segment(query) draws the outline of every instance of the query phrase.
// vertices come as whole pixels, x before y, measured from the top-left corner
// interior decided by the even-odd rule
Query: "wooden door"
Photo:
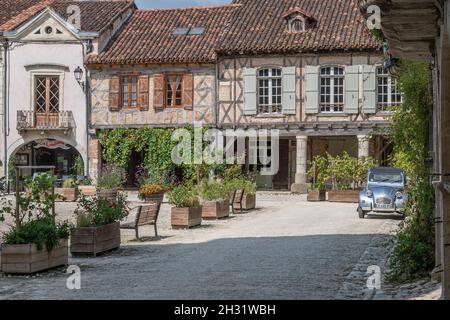
[[[35,103],[34,107],[36,116],[36,127],[49,128],[59,127],[59,116],[60,94],[60,80],[59,76],[35,76]]]
[[[277,174],[273,178],[273,189],[284,190],[289,189],[289,152],[290,152],[289,147],[289,140],[279,140],[279,170]]]

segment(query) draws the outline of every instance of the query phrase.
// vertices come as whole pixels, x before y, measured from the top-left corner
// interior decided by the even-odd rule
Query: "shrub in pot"
[[[4,234],[1,255],[1,270],[6,273],[33,273],[68,264],[68,239],[71,227],[67,222],[61,224],[55,223],[54,208],[54,202],[58,196],[54,194],[54,185],[57,179],[51,174],[41,174],[32,179],[27,179],[26,184],[28,193],[24,195],[16,194],[18,207],[14,206],[11,200],[4,198],[0,202],[0,222],[5,222],[5,215],[11,215],[15,221],[15,225],[11,227],[9,231]]]
[[[230,216],[229,215],[229,205],[230,207],[229,193],[226,186],[222,183],[218,182],[211,182],[203,181],[201,190],[202,206],[202,219],[218,219]]]
[[[109,165],[105,165],[102,169],[97,181],[97,196],[103,198],[113,201],[117,199],[118,190],[123,184],[126,180],[126,174],[124,169],[117,166]]]
[[[76,201],[78,193],[78,187],[74,179],[68,178],[70,179],[66,179],[63,183],[62,188],[55,188],[55,193],[56,193],[61,196],[62,200],[67,201],[73,202]]]
[[[171,210],[171,223],[173,228],[189,228],[200,225],[202,220],[202,212],[200,203],[198,197],[197,191],[190,187],[181,185],[175,187],[168,193],[168,197],[169,203],[173,206]]]
[[[77,215],[77,224],[71,235],[71,252],[73,255],[82,254],[88,254],[96,256],[97,254],[119,248],[121,243],[120,232],[120,222],[128,213],[128,209],[125,195],[119,194],[116,200],[113,201],[109,199],[101,197],[88,197],[84,196],[80,198],[75,214]]]
[[[91,179],[89,178],[85,178],[82,180],[78,180],[78,192],[80,195],[89,196],[93,196],[97,194],[97,189],[93,184]]]
[[[149,177],[142,182],[139,192],[139,198],[146,202],[153,202],[162,203],[166,189],[164,182],[160,179]]]
[[[307,197],[307,201],[326,201],[326,182],[329,178],[328,165],[329,167],[328,159],[327,157],[317,156],[310,162],[310,167],[307,173],[308,178],[312,180],[311,190],[308,191]]]

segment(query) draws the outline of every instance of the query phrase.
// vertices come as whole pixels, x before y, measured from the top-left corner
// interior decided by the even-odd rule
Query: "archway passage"
[[[16,165],[27,166],[55,166],[55,173],[59,179],[64,180],[71,176],[84,176],[84,166],[82,157],[78,151],[73,147],[63,142],[53,139],[41,139],[30,142],[18,149],[15,154],[15,161]]]

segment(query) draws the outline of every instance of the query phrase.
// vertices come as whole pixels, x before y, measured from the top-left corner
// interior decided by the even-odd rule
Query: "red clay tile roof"
[[[42,9],[40,6],[44,1],[40,0],[2,0],[0,6],[1,7],[0,14],[0,32],[7,31],[16,25],[22,22],[24,13],[28,19],[30,11],[34,13]],[[17,17],[21,15],[23,17]]]
[[[81,27],[82,31],[94,32],[98,32],[109,25],[114,18],[130,7],[135,7],[133,0],[83,0],[75,1],[65,0],[2,0],[3,7],[3,1],[7,2],[6,3],[0,14],[0,31],[7,31],[15,29],[49,6],[55,10],[58,14],[64,18],[68,19],[67,9],[69,5],[76,5],[80,7],[81,13]]]
[[[288,53],[351,50],[381,50],[381,44],[373,40],[367,28],[365,20],[360,11],[358,0],[234,0],[233,3],[242,5],[241,9],[234,12],[229,28],[221,41],[218,52],[225,54],[253,54]],[[289,33],[287,27],[287,22],[282,16],[296,7],[312,16],[317,22],[317,28],[309,29],[301,33]]]
[[[88,64],[135,64],[158,63],[214,62],[216,58],[215,50],[218,45],[218,41],[225,31],[231,16],[240,6],[230,5],[229,6],[205,7],[179,9],[137,10],[114,39],[108,48],[97,56],[91,56],[88,60]],[[175,29],[183,27],[185,28],[202,27],[206,28],[203,35],[196,35],[178,36],[173,34]]]

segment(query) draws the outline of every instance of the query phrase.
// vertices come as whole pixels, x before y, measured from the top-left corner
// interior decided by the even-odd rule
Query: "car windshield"
[[[372,172],[369,176],[369,182],[380,183],[389,183],[398,184],[403,182],[403,178],[401,174],[385,173],[376,173]]]

